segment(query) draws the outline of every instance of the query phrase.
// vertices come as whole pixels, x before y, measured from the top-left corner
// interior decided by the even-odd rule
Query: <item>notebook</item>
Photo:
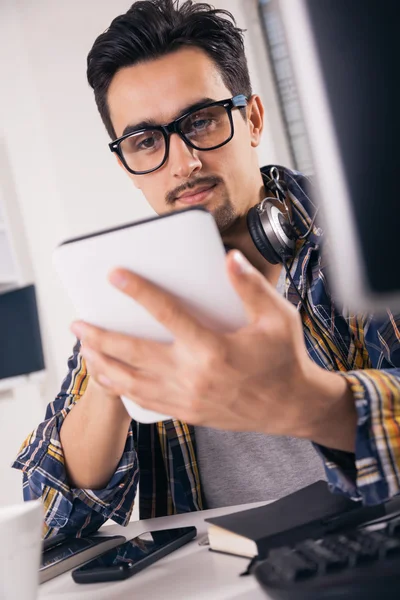
[[[350,525],[354,526],[362,522],[369,521],[386,513],[383,505],[365,507],[359,502],[353,501],[343,496],[330,493],[326,481],[318,481],[270,504],[219,517],[206,519],[209,524],[208,535],[211,550],[251,558],[265,555],[270,548],[295,543],[307,537],[315,539],[328,532]]]

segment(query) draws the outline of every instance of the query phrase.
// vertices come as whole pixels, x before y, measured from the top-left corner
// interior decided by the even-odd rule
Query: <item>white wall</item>
[[[0,433],[1,437],[0,446],[1,451],[0,464],[0,506],[22,501],[21,475],[19,471],[9,468],[12,463],[25,435],[35,427],[43,419],[43,401],[41,397],[41,385],[31,382],[18,387],[13,391],[8,393],[0,392]]]
[[[289,167],[293,166],[288,144],[284,130],[284,126],[275,86],[271,67],[269,61],[258,10],[258,0],[208,0],[215,7],[230,11],[234,16],[237,22],[237,26],[245,30],[245,46],[253,91],[261,96],[265,109],[265,127],[262,140],[258,150],[260,165],[274,163],[281,164]]]
[[[57,393],[59,384],[65,373],[66,360],[74,341],[68,329],[74,314],[54,274],[51,262],[52,251],[61,240],[81,233],[137,219],[152,212],[140,194],[118,168],[107,147],[108,138],[96,109],[91,90],[86,81],[86,56],[96,36],[106,28],[114,17],[128,9],[130,0],[71,0],[67,2],[60,0],[0,0],[1,75],[0,114],[0,184],[9,191],[6,198],[7,209],[17,242],[17,250],[26,282],[34,281],[37,287],[47,369],[47,377],[42,393],[27,388],[18,392],[18,410],[9,397],[0,401],[0,462],[14,454],[7,449],[14,446],[15,452],[33,424],[21,419],[15,427],[16,415],[26,412],[35,417],[43,412],[45,404]],[[260,162],[277,162],[289,164],[289,156],[257,16],[256,0],[226,0],[212,2],[217,7],[226,8],[234,13],[240,26],[250,29],[245,38],[254,91],[259,91],[267,108],[267,119],[264,140],[260,148]],[[11,502],[19,491],[14,487],[9,496]],[[1,466],[0,471],[2,487],[5,470]],[[7,437],[2,434],[11,425]]]
[[[2,124],[2,143],[10,169],[6,176],[14,181],[38,291],[50,379],[47,400],[52,397],[65,371],[65,361],[74,340],[67,330],[72,317],[72,311],[55,277],[51,262],[52,249],[63,239],[87,231],[134,219],[150,212],[141,196],[122,175],[107,147],[107,139],[85,77],[86,55],[95,36],[105,29],[114,15],[127,9],[129,2],[65,2],[48,0],[32,3],[21,0],[3,0],[0,10],[3,46],[10,48],[11,61],[4,57],[3,81],[7,81],[0,99],[1,115],[8,115]]]

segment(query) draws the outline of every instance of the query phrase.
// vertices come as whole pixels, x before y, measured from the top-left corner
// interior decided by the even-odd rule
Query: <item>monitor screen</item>
[[[352,309],[382,311],[388,307],[394,310],[400,309],[400,276],[398,231],[400,223],[400,202],[397,196],[397,171],[399,160],[397,137],[400,133],[398,73],[399,69],[398,28],[395,1],[361,0],[266,0],[276,11],[283,25],[289,55],[309,143],[317,187],[316,200],[320,204],[323,224],[330,239],[331,270],[334,293]]]
[[[0,380],[6,379],[41,371],[45,368],[36,296],[34,284],[1,293],[0,294]]]

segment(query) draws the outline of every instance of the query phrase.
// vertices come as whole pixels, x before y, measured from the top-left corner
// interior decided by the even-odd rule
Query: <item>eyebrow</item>
[[[155,121],[153,118],[148,120],[144,120],[138,123],[134,124],[128,124],[124,129],[122,133],[121,137],[127,134],[132,133],[139,130],[144,129],[155,127],[159,127],[160,123]],[[211,98],[206,97],[186,107],[177,114],[174,120],[179,118],[187,113],[195,110],[202,107],[206,104],[216,102],[216,100]]]

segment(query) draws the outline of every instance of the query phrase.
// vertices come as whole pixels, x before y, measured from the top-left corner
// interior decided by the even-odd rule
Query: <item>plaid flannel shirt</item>
[[[48,405],[44,421],[26,438],[12,466],[23,471],[23,491],[25,499],[41,498],[45,508],[44,536],[48,537],[58,532],[79,535],[94,531],[109,518],[122,525],[128,524],[134,503],[140,474],[139,503],[140,518],[147,518],[205,509],[196,454],[194,428],[190,425],[174,420],[149,425],[132,422],[121,459],[107,486],[101,490],[75,489],[69,485],[60,438],[60,430],[67,415],[80,400],[85,391],[89,376],[77,342],[68,363],[68,373],[55,400]],[[326,273],[329,250],[326,242],[321,253],[323,232],[315,224],[306,242],[298,242],[295,259],[290,262],[291,275],[314,318],[322,329],[337,360],[341,375],[346,378],[352,391],[358,415],[355,454],[314,445],[321,457],[331,490],[361,500],[366,504],[379,503],[400,492],[400,316],[394,316],[389,310],[384,318],[368,314],[352,314],[334,302],[329,290]],[[291,199],[301,213],[292,212],[298,233],[305,233],[309,228],[314,208],[308,195],[309,181],[297,172],[282,168],[282,175],[286,182]],[[299,310],[302,318],[305,343],[310,357],[321,367],[331,370],[336,369],[317,330],[301,307],[297,293],[287,277],[285,295]],[[349,371],[343,363],[343,355],[347,360]]]

